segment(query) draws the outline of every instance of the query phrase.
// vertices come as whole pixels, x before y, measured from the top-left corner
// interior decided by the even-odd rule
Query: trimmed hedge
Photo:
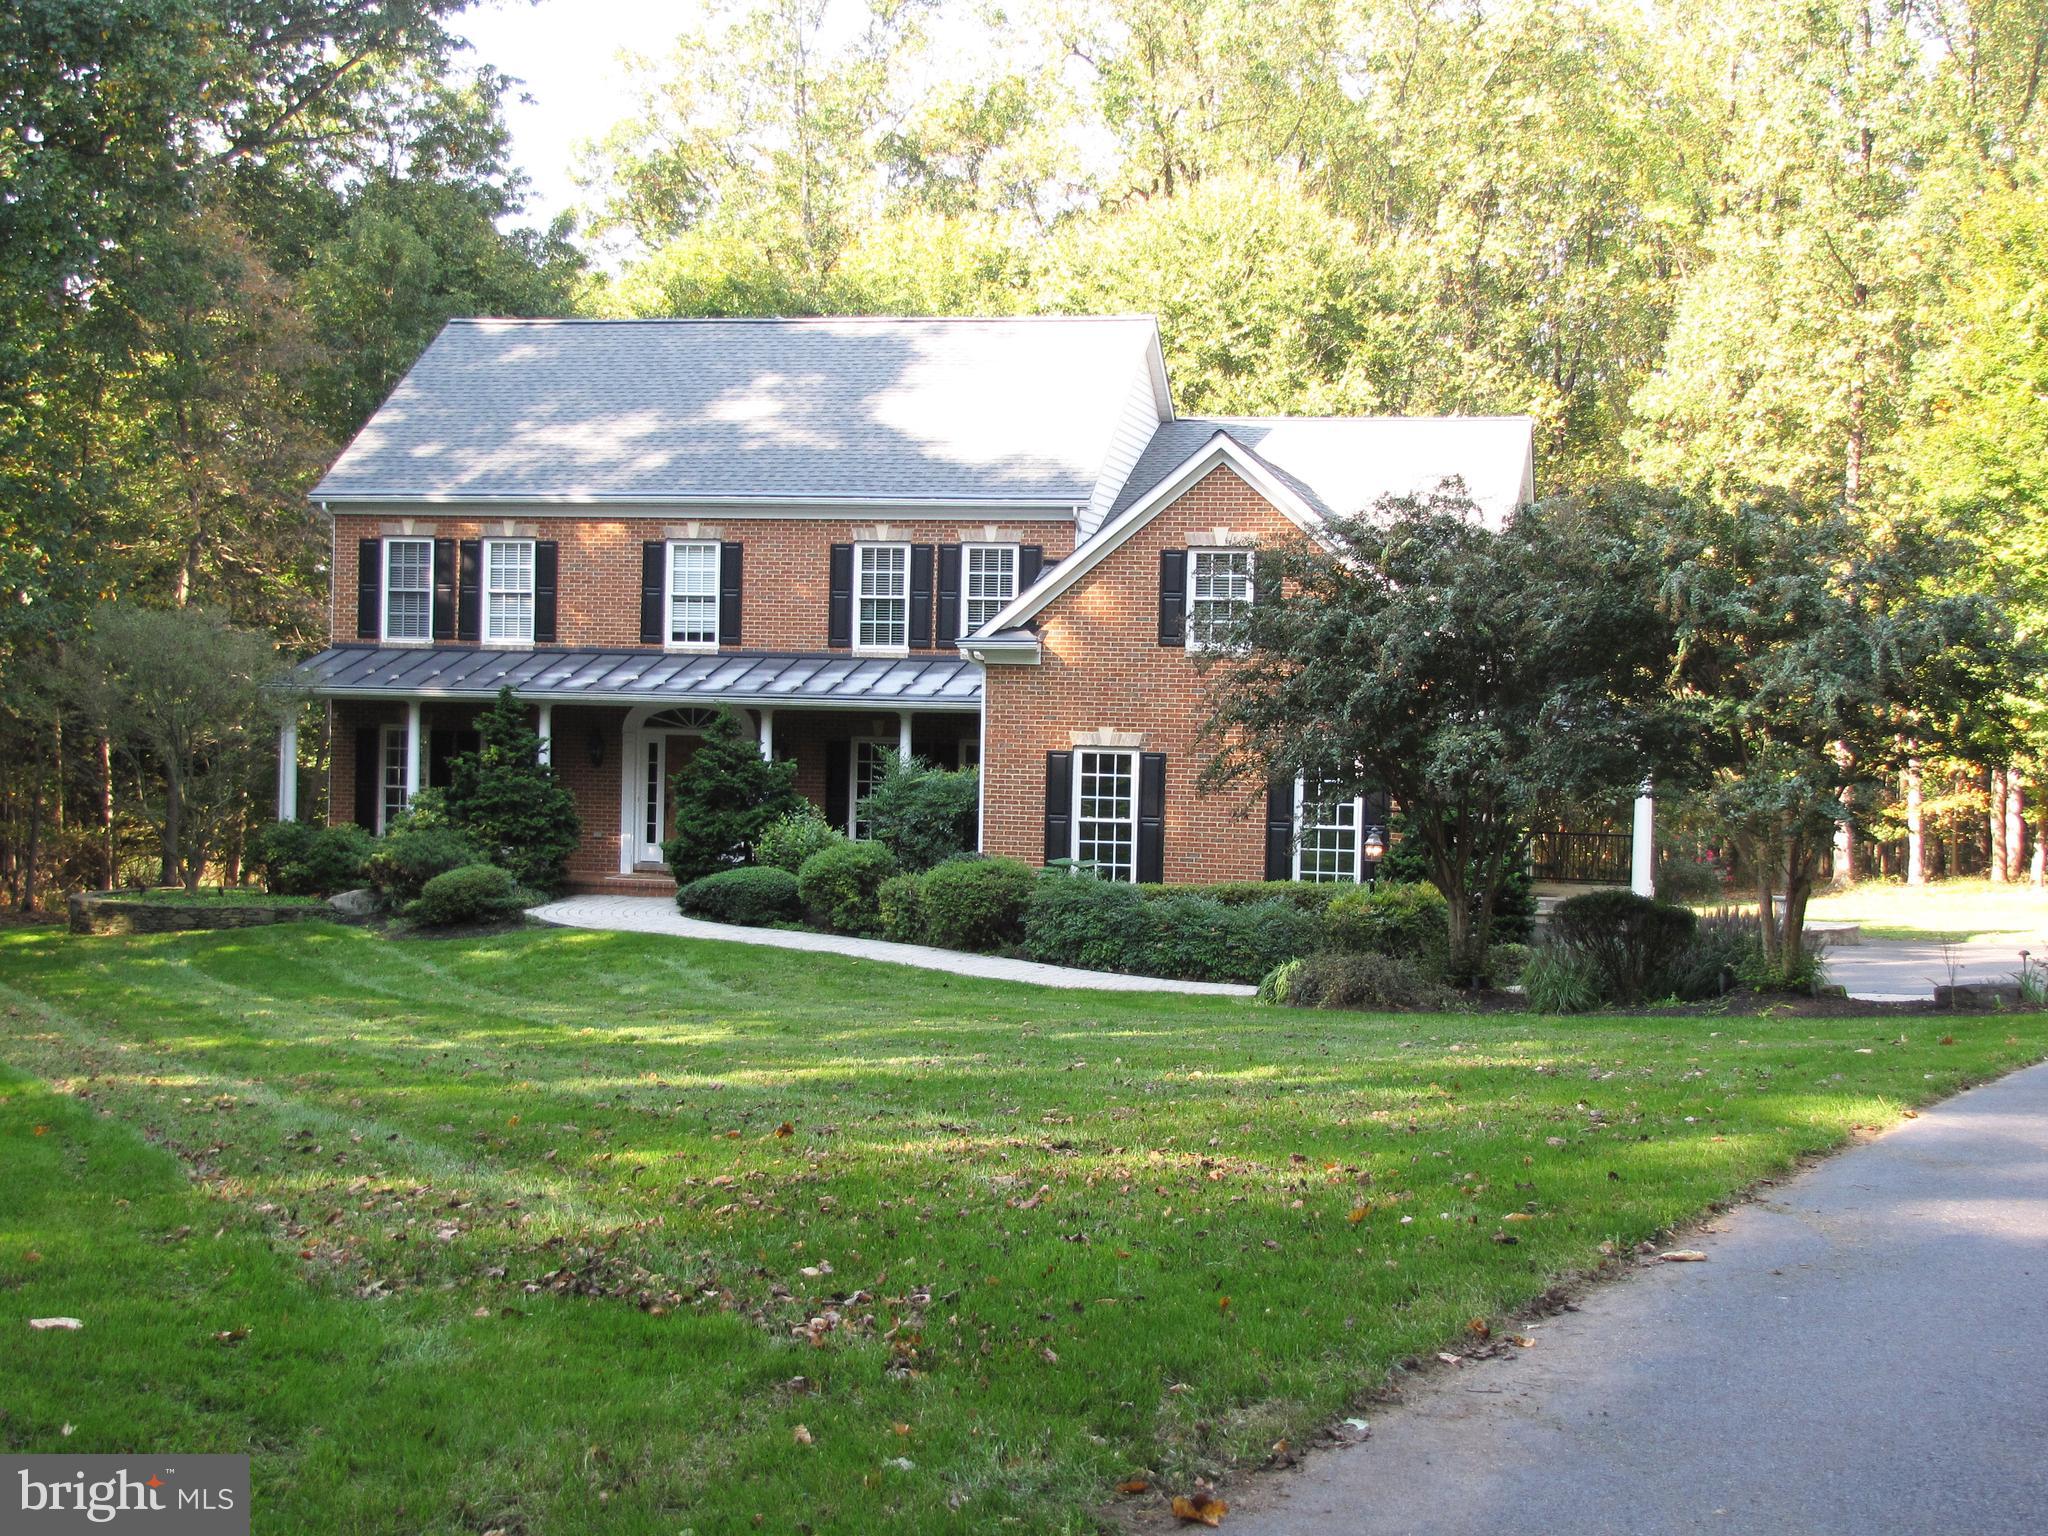
[[[678,909],[685,914],[717,922],[761,926],[799,919],[801,911],[797,877],[783,869],[771,867],[744,867],[711,874],[682,887],[677,894]]]
[[[1149,923],[1148,905],[1133,885],[1056,872],[1041,877],[1034,886],[1024,916],[1024,952],[1029,958],[1047,963],[1101,970],[1129,970],[1131,956],[1144,943]]]
[[[369,832],[354,824],[326,826],[296,821],[272,824],[261,833],[256,852],[268,890],[280,895],[325,895],[362,886],[365,876],[365,864],[375,844]]]
[[[828,848],[841,845],[849,840],[813,806],[807,803],[802,808],[784,813],[768,826],[755,845],[754,857],[757,864],[779,868],[795,876],[811,856]]]
[[[881,933],[879,890],[884,881],[897,872],[896,858],[878,842],[850,841],[821,850],[806,860],[798,874],[799,895],[806,914],[816,923],[834,932],[871,937]]]
[[[1231,907],[1271,902],[1281,902],[1302,911],[1320,916],[1339,895],[1360,889],[1350,882],[1242,881],[1187,885],[1146,884],[1136,887],[1148,901],[1164,900],[1186,895],[1201,896]]]
[[[1330,947],[1342,953],[1386,955],[1411,960],[1423,973],[1441,981],[1449,969],[1449,904],[1433,884],[1382,881],[1374,886],[1349,888],[1329,903],[1324,926]]]
[[[1318,948],[1321,929],[1315,917],[1283,902],[1269,901],[1235,907],[1205,896],[1188,895],[1149,903],[1147,932],[1130,968],[1144,974],[1192,980],[1256,982],[1276,966]]]
[[[1025,913],[1039,876],[1031,866],[1011,858],[961,858],[941,863],[920,876],[918,897],[922,942],[963,950],[986,951],[1012,947],[1022,937]]]
[[[534,894],[520,887],[511,873],[490,863],[475,863],[451,870],[427,880],[419,896],[405,908],[405,918],[421,926],[438,927],[500,920],[518,915],[532,900]]]
[[[413,825],[407,821],[376,842],[365,864],[368,881],[390,903],[400,904],[418,897],[429,879],[459,867],[486,862],[482,849],[467,834],[446,825]]]

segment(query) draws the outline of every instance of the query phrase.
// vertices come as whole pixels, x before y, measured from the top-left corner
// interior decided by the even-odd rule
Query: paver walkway
[[[792,930],[760,928],[714,923],[683,916],[671,898],[596,895],[571,897],[530,909],[530,916],[562,926],[653,933],[851,956],[970,976],[1061,988],[1252,997],[1256,989],[1248,985],[1162,979],[1077,969],[929,947]]]
[[[1371,1419],[1371,1439],[1234,1494],[1236,1536],[1546,1536],[1561,1532],[1807,1536],[1939,1533],[2016,1536],[2048,1526],[2048,1066],[2037,1066],[1938,1106],[1870,1143],[1835,1156],[1685,1242],[1710,1254],[1706,1263],[1662,1264],[1593,1290],[1577,1310],[1531,1328],[1534,1348],[1446,1373]]]

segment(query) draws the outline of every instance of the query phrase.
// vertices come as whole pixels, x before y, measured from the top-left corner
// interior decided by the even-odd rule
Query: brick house
[[[506,684],[533,707],[544,745],[575,794],[584,830],[569,873],[578,890],[670,891],[659,848],[670,829],[667,785],[716,709],[735,708],[766,754],[798,764],[798,788],[842,828],[859,833],[859,800],[890,750],[982,769],[981,847],[1028,860],[1079,859],[1123,879],[1362,878],[1382,833],[1375,806],[1282,785],[1248,798],[1200,792],[1203,625],[1254,597],[1257,547],[1395,493],[1430,489],[1455,475],[1490,517],[1533,496],[1532,431],[1528,418],[1189,418],[1176,414],[1154,321],[1147,317],[1072,318],[621,321],[456,320],[447,326],[310,494],[333,525],[331,646],[299,667],[299,681],[331,711],[329,817],[380,830],[470,742],[476,711]],[[297,814],[296,742],[288,728],[280,768],[280,816]]]

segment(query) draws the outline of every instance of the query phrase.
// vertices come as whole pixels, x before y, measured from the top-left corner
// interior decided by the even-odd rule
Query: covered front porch
[[[797,764],[797,788],[838,827],[857,833],[857,807],[890,752],[909,752],[945,767],[978,765],[981,747],[980,669],[954,658],[694,655],[574,651],[517,652],[359,646],[334,648],[300,666],[299,682],[328,703],[332,731],[327,818],[382,833],[424,788],[445,784],[449,760],[474,745],[476,716],[503,686],[531,708],[542,751],[555,764],[576,803],[583,834],[568,870],[574,891],[652,894],[673,890],[660,847],[674,830],[669,784],[722,707],[733,709],[765,757]],[[279,816],[296,819],[296,728],[287,727],[280,742]]]

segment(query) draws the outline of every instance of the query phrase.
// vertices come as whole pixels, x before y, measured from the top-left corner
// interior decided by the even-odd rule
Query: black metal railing
[[[1538,881],[1573,884],[1628,885],[1632,875],[1633,836],[1626,832],[1592,832],[1556,831],[1534,833],[1531,842],[1532,877]]]

